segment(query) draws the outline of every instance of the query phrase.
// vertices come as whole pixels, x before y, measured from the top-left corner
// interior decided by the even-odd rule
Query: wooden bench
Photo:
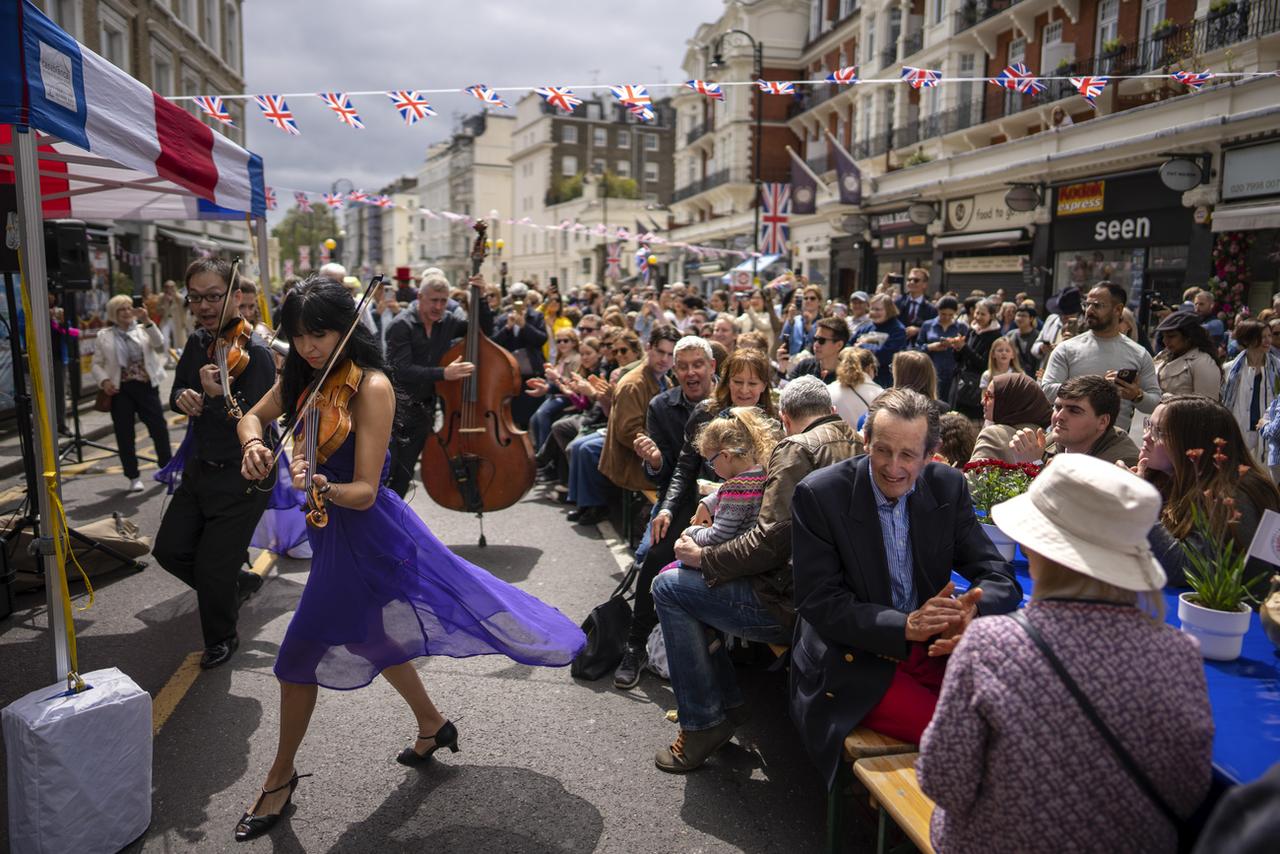
[[[845,739],[842,751],[843,757],[838,766],[835,783],[828,792],[827,815],[827,851],[833,854],[841,850],[844,834],[844,801],[852,785],[854,763],[866,759],[916,753],[919,747],[858,726]]]
[[[886,848],[886,816],[901,828],[914,846],[925,854],[933,854],[930,839],[930,821],[935,805],[920,789],[914,767],[917,753],[901,753],[894,755],[860,759],[854,763],[853,770],[857,779],[865,785],[870,793],[872,806],[878,810],[877,853],[882,854]]]

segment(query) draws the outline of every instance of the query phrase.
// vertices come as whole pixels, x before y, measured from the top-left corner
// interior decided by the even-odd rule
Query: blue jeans
[[[549,435],[552,424],[568,406],[568,400],[559,394],[545,398],[530,420],[530,434],[535,452],[541,450]]]
[[[659,574],[652,584],[652,595],[665,643],[671,683],[677,702],[680,727],[688,731],[704,730],[718,725],[726,719],[725,710],[742,705],[743,701],[726,649],[721,644],[714,653],[709,651],[706,627],[710,626],[735,636],[766,643],[788,643],[790,634],[772,613],[758,601],[747,579],[737,579],[708,587],[700,571],[688,569],[672,569]]]
[[[658,502],[652,507],[650,516],[644,528],[641,539],[637,546],[634,559],[637,564],[643,564],[652,544],[652,522],[659,510],[661,502]]]
[[[571,441],[567,449],[570,461],[569,470],[569,501],[580,508],[606,506],[606,478],[600,473],[598,467],[605,443],[605,437],[602,432],[598,431],[585,436],[581,436]]]

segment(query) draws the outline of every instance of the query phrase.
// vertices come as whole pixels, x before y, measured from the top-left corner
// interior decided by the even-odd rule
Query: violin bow
[[[215,336],[214,347],[216,353],[220,353],[221,335],[229,321],[228,309],[231,304],[232,294],[238,294],[238,270],[242,259],[236,258],[232,265],[228,289],[225,293]],[[219,381],[223,390],[224,404],[227,415],[231,420],[237,421],[244,416],[238,401],[234,397],[230,387],[231,379],[228,375],[225,357],[218,361],[219,373]]]
[[[380,274],[372,278],[355,310],[355,316],[350,326],[333,350],[321,371],[313,379],[303,403],[283,430],[280,441],[274,454],[272,465],[276,464],[284,450],[286,437],[292,435],[297,426],[312,406],[325,381],[339,361],[347,343],[361,321],[362,313],[374,294],[381,289],[384,282],[384,276]]]

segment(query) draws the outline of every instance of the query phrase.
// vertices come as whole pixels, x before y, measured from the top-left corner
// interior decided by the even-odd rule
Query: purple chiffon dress
[[[328,504],[328,523],[322,528],[307,527],[313,554],[310,575],[279,651],[274,670],[280,680],[348,691],[369,684],[381,670],[422,656],[443,655],[457,658],[498,653],[525,665],[568,666],[586,643],[582,629],[554,608],[455,555],[435,537],[416,513],[390,489],[380,486],[374,505],[364,512]],[[317,470],[335,482],[350,482],[354,473],[355,439],[354,432]],[[389,459],[381,472],[385,481]]]
[[[282,555],[305,542],[307,538],[305,515],[296,511],[305,506],[305,494],[293,487],[289,473],[289,460],[287,452],[282,452],[267,509],[263,514],[255,528],[250,546]],[[153,475],[155,480],[166,485],[168,494],[172,495],[180,484],[185,466],[194,453],[194,443],[192,431],[189,425],[184,439],[168,464]]]

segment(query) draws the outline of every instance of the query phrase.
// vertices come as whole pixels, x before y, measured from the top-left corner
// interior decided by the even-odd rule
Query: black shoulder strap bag
[[[1194,829],[1176,813],[1155,787],[1137,763],[1099,716],[1088,699],[1051,649],[1040,632],[1028,619],[1024,610],[1020,609],[1010,615],[1033,641],[1095,729],[1112,750],[1121,765],[1141,790],[1173,826],[1177,834],[1179,852],[1191,851],[1195,840]]]
[[[640,572],[640,565],[634,561],[607,601],[593,609],[581,626],[587,638],[587,644],[570,665],[571,675],[575,678],[590,681],[598,680],[614,670],[622,659],[631,625],[632,609],[628,601],[635,597],[631,589]]]

